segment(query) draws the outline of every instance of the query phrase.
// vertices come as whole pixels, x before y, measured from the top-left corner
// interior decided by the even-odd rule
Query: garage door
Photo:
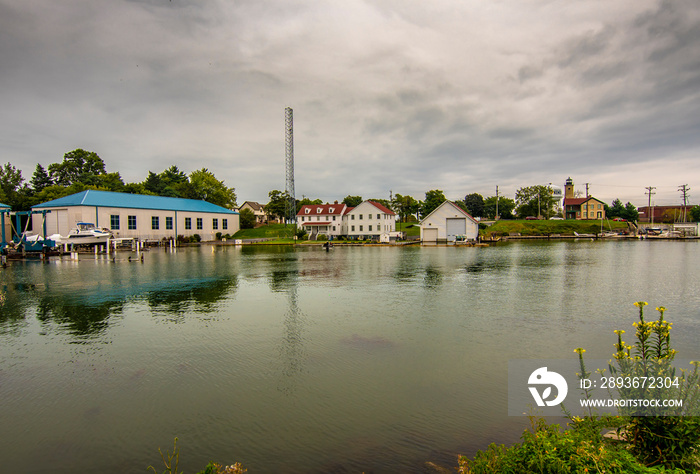
[[[455,241],[457,235],[466,235],[466,218],[447,218],[447,241]]]
[[[424,228],[423,231],[423,242],[437,242],[438,234],[438,229],[436,228]]]

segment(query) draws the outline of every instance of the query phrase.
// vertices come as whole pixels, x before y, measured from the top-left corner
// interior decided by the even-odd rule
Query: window
[[[355,230],[355,226],[353,226],[355,225],[351,226],[351,231],[354,232]]]
[[[152,216],[152,230],[158,230],[159,228],[159,217],[157,216]]]
[[[361,213],[359,216],[360,221],[361,220],[363,219],[363,215]]]
[[[185,219],[185,229],[187,230],[191,230],[192,227],[191,218],[187,217]]]
[[[198,231],[203,229],[203,218],[197,218],[197,222],[196,223]]]
[[[301,216],[301,222],[304,222],[304,216]]]
[[[354,220],[355,219],[355,215],[353,215],[355,214],[351,215],[351,220]]]
[[[218,230],[218,220],[217,218],[213,218],[212,221],[212,226],[213,230]]]
[[[361,224],[359,227],[359,231],[362,232],[363,231],[363,227]]]
[[[332,226],[332,229],[335,233],[336,229],[336,226]]]
[[[370,231],[371,233],[372,229],[372,225],[369,225],[368,227],[368,231]]]
[[[317,216],[317,221],[320,221],[320,216]]]
[[[137,229],[136,220],[136,216],[134,215],[129,215],[128,218],[128,229],[131,230],[135,230]]]
[[[223,220],[222,218],[222,228],[223,230],[227,230],[228,228],[228,219],[224,218]]]
[[[336,221],[336,216],[334,216],[336,215],[332,216],[332,220],[335,221]]]
[[[307,208],[306,210],[305,208],[305,213],[308,214],[310,213],[311,209]]]
[[[166,230],[172,230],[173,228],[173,217],[166,217],[165,219]]]
[[[110,218],[110,226],[111,230],[119,230],[120,228],[120,216],[118,215],[111,215]]]
[[[379,214],[377,214],[377,219],[381,219],[381,215]]]

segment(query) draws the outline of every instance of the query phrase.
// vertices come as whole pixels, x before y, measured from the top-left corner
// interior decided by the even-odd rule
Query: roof
[[[297,216],[314,215],[343,215],[343,214],[347,207],[343,202],[338,204],[319,204],[303,205],[297,214]]]
[[[442,203],[430,213],[421,220],[421,225],[425,221],[434,213],[446,205],[450,205],[460,213],[477,224],[479,223],[469,214],[460,207],[453,202],[448,200],[447,200]]]
[[[593,197],[594,196],[588,196],[590,197],[582,198],[565,198],[564,201],[564,205],[580,205],[590,200],[594,200],[598,202],[603,203],[603,202],[598,199]]]
[[[10,206],[2,203],[0,203],[0,208],[3,208],[10,209]]]
[[[319,225],[317,226],[325,225],[329,225],[332,223],[330,222],[303,222],[299,225],[306,226],[312,226]]]
[[[394,212],[378,202],[369,200],[367,202],[373,205],[384,213],[391,215],[395,215],[395,213]]]
[[[246,201],[238,208],[241,209],[247,204],[250,207],[255,211],[262,211],[264,210],[264,206],[257,202],[251,201]]]
[[[33,206],[32,209],[54,208],[59,207],[89,206],[123,208],[194,212],[239,214],[235,211],[204,201],[190,199],[145,195],[91,190],[87,190],[82,192],[60,198]]]
[[[362,205],[366,203],[367,203],[373,206],[382,212],[391,215],[395,215],[394,211],[393,211],[381,204],[375,201],[369,200],[365,201],[364,201],[359,205],[355,207],[348,207],[346,214],[358,208]]]

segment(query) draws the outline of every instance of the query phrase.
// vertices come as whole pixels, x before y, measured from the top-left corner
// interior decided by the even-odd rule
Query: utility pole
[[[590,183],[585,183],[586,191],[586,198],[590,197],[589,196],[589,187]]]
[[[290,106],[285,109],[285,140],[286,184],[286,191],[288,195],[288,199],[286,206],[285,225],[289,222],[294,223],[296,216],[295,186],[294,181],[294,154],[293,131],[293,110]]]
[[[683,222],[687,222],[687,210],[688,192],[690,189],[687,184],[685,184],[680,186],[678,190],[681,191],[683,198]]]
[[[498,220],[499,215],[498,211],[499,197],[499,188],[497,184],[496,189],[496,210],[494,219],[497,220]]]
[[[649,222],[653,225],[653,219],[654,215],[653,214],[653,210],[651,207],[651,197],[656,193],[652,191],[657,188],[656,187],[648,186],[647,188],[646,186],[647,192],[644,194],[648,194],[648,210],[650,214],[650,218]]]

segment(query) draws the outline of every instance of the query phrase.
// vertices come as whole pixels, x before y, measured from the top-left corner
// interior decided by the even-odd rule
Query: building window
[[[320,221],[320,216],[317,216],[317,221]]]
[[[222,228],[223,230],[227,230],[228,228],[228,220],[224,218],[223,220],[222,218]]]
[[[353,215],[355,214],[351,215],[351,220],[354,220],[355,219],[355,215]]]
[[[197,229],[198,230],[202,230],[203,228],[203,218],[197,218],[197,223],[196,221]]]
[[[120,216],[118,215],[111,215],[110,218],[110,226],[111,230],[119,230],[120,228]]]
[[[304,216],[301,216],[301,222],[304,222]]]
[[[212,222],[212,226],[213,230],[218,230],[218,220],[217,218],[213,218]]]
[[[336,226],[332,226],[332,229],[335,233],[336,229]]]
[[[166,230],[172,230],[173,228],[173,217],[166,217],[165,223],[166,225]]]
[[[363,215],[361,213],[359,216],[360,221],[361,220],[363,219]]]
[[[159,217],[157,216],[152,216],[152,230],[159,230]]]
[[[191,230],[192,226],[191,228],[192,223],[191,222],[191,218],[187,217],[185,219],[185,229],[187,230]]]
[[[336,216],[334,216],[336,215],[332,216],[332,220],[335,221],[336,221]]]
[[[135,230],[137,229],[136,220],[136,216],[134,215],[129,215],[128,218],[128,229],[131,230]]]
[[[370,231],[371,233],[372,229],[372,225],[369,225],[368,227],[368,231]]]
[[[381,219],[381,218],[380,214],[377,214],[377,219]]]
[[[351,226],[351,231],[354,232],[355,230],[355,226],[353,226],[355,225]]]
[[[363,227],[361,224],[359,227],[359,231],[362,232],[363,231]]]

